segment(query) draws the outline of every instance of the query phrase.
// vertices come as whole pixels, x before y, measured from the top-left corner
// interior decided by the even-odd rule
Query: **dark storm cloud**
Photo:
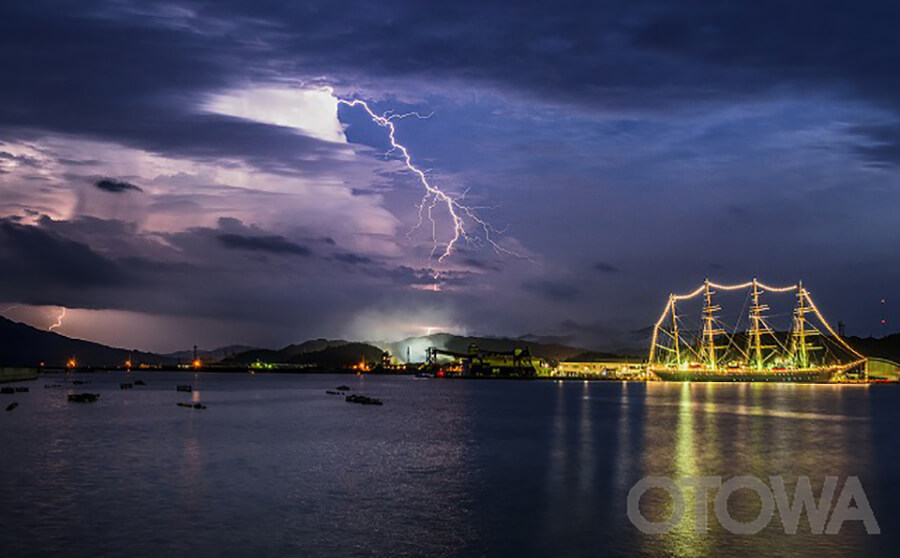
[[[849,132],[858,137],[860,141],[853,146],[854,151],[865,160],[876,166],[900,167],[900,124],[892,125],[877,125],[855,126],[850,128]]]
[[[218,239],[225,247],[230,249],[263,252],[280,255],[293,255],[307,257],[311,255],[311,251],[308,247],[297,244],[286,239],[280,236],[247,236],[227,233],[218,235]]]
[[[477,269],[488,269],[489,266],[484,262],[476,258],[469,257],[462,260],[462,263],[470,267]]]
[[[550,300],[559,302],[570,301],[579,297],[581,293],[580,289],[571,284],[548,280],[537,280],[535,281],[527,281],[521,284],[522,288],[528,291]]]
[[[177,157],[190,157],[201,161],[236,157],[273,172],[302,172],[325,168],[327,161],[347,148],[296,133],[291,129],[199,112],[199,106],[210,92],[215,92],[264,67],[268,55],[246,45],[241,38],[196,32],[148,17],[104,17],[105,9],[99,4],[81,14],[79,5],[4,4],[0,10],[0,64],[4,69],[4,86],[0,91],[0,128],[25,139],[46,132],[60,132],[101,139]],[[238,24],[236,34],[243,35]]]
[[[55,235],[40,227],[21,225],[7,219],[0,219],[0,267],[3,271],[0,275],[0,290],[17,300],[39,302],[46,292],[58,289],[75,292],[80,289],[95,289],[121,285],[125,280],[125,275],[116,263],[98,254],[88,245]]]
[[[386,77],[464,76],[470,80],[506,86],[559,100],[566,99],[593,104],[610,102],[681,102],[694,98],[759,91],[787,82],[813,85],[850,83],[871,94],[889,99],[884,86],[897,93],[893,78],[897,49],[894,38],[900,7],[891,2],[852,4],[835,0],[787,3],[773,0],[719,3],[713,8],[703,2],[675,3],[660,0],[591,2],[563,0],[549,8],[545,3],[468,0],[439,4],[395,0],[376,4],[366,1],[268,6],[243,2],[210,2],[200,13],[231,19],[237,15],[270,20],[278,29],[265,35],[276,50],[305,56],[301,64],[334,73],[335,66],[350,69],[353,73]]]
[[[502,269],[496,264],[474,255],[470,255],[469,251],[460,250],[458,254],[460,263],[465,266],[474,269],[482,271],[489,271],[498,272]]]
[[[380,273],[390,280],[395,286],[406,287],[410,286],[417,287],[429,287],[436,284],[432,269],[416,268],[403,265],[397,267],[385,268]],[[440,284],[446,286],[460,286],[468,284],[473,276],[467,272],[451,271],[441,272]]]
[[[238,338],[250,337],[263,328],[273,338],[272,345],[281,345],[315,335],[339,335],[374,295],[387,293],[402,301],[431,298],[433,294],[409,288],[430,286],[433,281],[427,270],[374,262],[366,264],[368,273],[348,273],[345,262],[330,257],[293,257],[298,241],[228,218],[220,219],[217,227],[197,227],[174,233],[152,233],[148,235],[130,223],[84,216],[72,221],[57,221],[44,217],[35,225],[23,225],[0,219],[0,292],[20,303],[62,305],[73,308],[122,310],[157,315],[177,320],[188,318],[233,325]],[[236,243],[253,251],[287,249],[286,257],[269,257],[264,265],[248,265],[244,249],[227,249],[219,238],[224,235],[241,237]],[[445,285],[462,285],[467,277],[465,273],[449,273]],[[151,342],[152,332],[143,343]]]
[[[373,263],[372,259],[368,257],[356,254],[350,253],[339,253],[332,256],[335,260],[348,264],[353,265],[361,265]]]
[[[144,192],[141,188],[128,182],[106,178],[95,182],[95,187],[101,190],[111,193],[124,193],[129,191]]]
[[[900,113],[900,83],[896,78],[896,61],[900,53],[900,43],[896,39],[896,24],[900,17],[900,5],[894,2],[845,3],[836,0],[816,3],[767,1],[718,4],[714,10],[701,3],[661,3],[658,11],[633,29],[630,39],[637,48],[671,57],[684,67],[703,70],[703,80],[725,97],[737,87],[750,92],[790,87],[819,94],[823,88],[841,96],[848,96],[874,104],[896,114]],[[900,135],[900,125],[895,123],[861,133],[873,133],[877,142],[888,135],[888,141],[873,146],[850,147],[864,159],[875,164],[895,165],[900,155],[896,140]]]
[[[851,83],[880,98],[886,91],[884,86],[890,84],[898,50],[894,32],[900,9],[894,2],[874,2],[855,4],[837,1],[783,3],[773,0],[755,2],[735,2],[719,4],[714,10],[704,3],[657,3],[657,8],[630,29],[629,39],[635,47],[676,56],[685,61],[707,63],[717,67],[766,71],[757,74],[758,78],[771,81]]]
[[[620,269],[612,264],[607,262],[598,262],[593,265],[593,269],[601,272],[610,274],[619,273]]]
[[[375,189],[371,189],[351,188],[351,195],[356,196],[374,196],[383,193]]]
[[[80,166],[96,166],[102,164],[102,161],[95,159],[79,159],[61,158],[57,158],[57,161],[62,164],[66,165],[79,167]]]
[[[312,258],[302,245],[255,227],[246,227],[237,220],[223,219],[219,228],[199,227],[176,233],[156,234],[147,239],[134,225],[117,221],[84,217],[74,221],[54,221],[44,217],[35,225],[22,225],[8,219],[0,220],[0,292],[17,301],[28,304],[56,304],[81,308],[111,309],[222,320],[256,320],[276,324],[291,320],[301,311],[313,311],[323,315],[346,310],[326,294],[335,288],[346,288],[345,273],[340,273],[334,264]],[[277,264],[248,266],[241,253],[246,250],[288,256]],[[271,281],[275,269],[286,279],[276,285]],[[296,297],[299,285],[309,297]],[[359,299],[351,299],[351,308],[358,308]],[[214,249],[224,247],[223,235],[232,248]],[[102,252],[91,246],[102,246]]]
[[[20,155],[14,155],[5,151],[0,151],[0,159],[11,161],[17,164],[34,168],[40,168],[40,161],[37,159],[32,157]]]
[[[558,326],[558,330],[565,333],[572,340],[574,345],[588,347],[604,347],[608,350],[621,354],[643,355],[652,333],[652,327],[643,328],[639,330],[624,330],[616,326],[599,322],[592,322],[584,323],[568,319],[562,321]]]
[[[336,3],[191,2],[168,12],[126,2],[90,4],[5,3],[0,10],[0,63],[4,69],[4,86],[0,91],[0,121],[4,126],[90,135],[168,154],[201,158],[240,157],[271,170],[297,171],[326,165],[339,147],[281,128],[222,116],[197,114],[196,107],[208,93],[253,80],[264,82],[286,77],[326,76],[345,88],[396,80],[459,80],[551,101],[594,107],[630,106],[656,110],[687,103],[736,99],[793,87],[819,92],[824,87],[900,111],[900,86],[894,78],[899,44],[894,39],[900,6],[889,1],[862,4],[833,1],[787,4],[770,0],[716,4],[653,1],[555,2],[551,11],[543,2],[462,1],[442,4],[396,1],[374,3],[360,0]],[[891,150],[866,151],[868,157],[893,156]]]
[[[579,255],[588,252],[628,269],[624,274],[594,266],[613,287],[609,306],[588,286],[533,272],[510,279],[482,260],[462,253],[452,260],[479,273],[446,273],[443,284],[486,286],[499,296],[471,295],[464,305],[472,323],[505,319],[529,300],[519,316],[540,316],[556,307],[595,309],[641,317],[641,296],[656,313],[657,293],[690,286],[711,257],[736,274],[746,267],[763,268],[777,257],[780,266],[802,269],[808,254],[837,253],[803,241],[830,238],[837,222],[820,196],[803,208],[824,222],[818,229],[775,207],[786,202],[761,189],[765,182],[785,191],[808,181],[813,167],[797,150],[738,164],[698,182],[695,169],[719,171],[723,166],[701,167],[703,155],[716,150],[739,159],[755,138],[742,124],[719,126],[701,142],[680,142],[695,123],[678,122],[679,134],[660,137],[656,125],[682,110],[719,119],[715,109],[780,96],[791,97],[797,107],[815,109],[811,94],[900,115],[900,82],[896,78],[898,9],[897,3],[773,2],[560,1],[552,3],[495,1],[278,3],[225,1],[184,3],[167,13],[124,1],[91,3],[7,2],[0,5],[0,137],[26,141],[50,134],[107,141],[183,159],[226,163],[240,159],[268,172],[290,173],[326,171],[347,164],[346,148],[281,127],[203,112],[198,108],[210,94],[227,89],[319,79],[335,83],[339,91],[420,100],[434,94],[441,109],[459,101],[458,114],[485,127],[478,151],[503,154],[497,168],[512,171],[502,182],[515,183],[515,170],[532,163],[548,174],[535,177],[523,195],[503,199],[531,230],[516,239],[565,265],[592,266]],[[350,260],[367,255],[335,254],[312,239],[332,231],[306,231],[298,238],[233,222],[160,235],[157,243],[119,222],[43,222],[31,229],[11,221],[3,223],[1,284],[26,299],[192,316],[269,320],[297,326],[300,316],[348,316],[385,290],[401,299],[434,283],[429,270]],[[900,159],[900,127],[888,113],[878,126],[845,127],[853,154],[872,164],[894,169]],[[491,136],[471,100],[485,90],[505,95],[504,122],[528,121],[523,133]],[[588,235],[576,217],[592,213],[599,198],[616,227],[608,226],[610,254],[572,247]],[[703,222],[710,213],[737,216],[735,207],[746,208],[762,230],[775,230],[779,241],[732,227],[712,235]],[[890,223],[890,218],[841,221],[844,253],[881,244],[872,223]],[[572,234],[563,241],[545,239],[539,220],[560,207]],[[171,203],[187,213],[195,206],[216,207],[212,199],[186,193],[148,201],[153,211]],[[750,165],[788,160],[797,168],[737,184]],[[596,168],[585,171],[572,154],[579,148],[603,166],[605,184],[582,195],[573,184],[595,186]],[[560,118],[531,130],[533,107],[561,107]],[[671,248],[643,241],[634,231],[676,231]],[[849,215],[890,206],[880,201],[833,204]],[[359,200],[380,190],[350,181],[344,183]],[[597,119],[620,120],[583,140],[578,132],[597,125]],[[39,161],[7,153],[1,162],[35,168]],[[506,148],[515,141],[535,145],[527,160]],[[734,205],[735,192],[743,186],[758,205]],[[247,254],[292,256],[266,258],[268,266],[246,266]],[[777,133],[792,131],[794,114],[771,125]],[[99,153],[61,161],[65,164],[91,166]],[[670,180],[671,197],[656,198],[660,180]],[[545,166],[547,146],[558,145],[560,157]],[[696,261],[700,243],[720,248]],[[818,122],[844,118],[826,107]],[[460,165],[470,166],[471,150],[459,149]],[[591,225],[590,237],[600,236],[606,218]],[[350,264],[366,264],[366,273],[347,273]],[[447,153],[431,153],[440,172]],[[564,124],[587,115],[580,130]],[[644,159],[629,159],[646,147],[653,152]],[[582,329],[582,335],[609,335],[600,329]],[[102,295],[92,294],[90,285],[107,285]],[[448,135],[435,118],[430,129]],[[631,274],[643,276],[645,284],[636,287]],[[93,177],[117,172],[90,169]],[[666,154],[667,141],[682,150]],[[840,267],[831,261],[823,276]],[[271,281],[276,267],[283,284]],[[897,276],[880,272],[886,283]]]

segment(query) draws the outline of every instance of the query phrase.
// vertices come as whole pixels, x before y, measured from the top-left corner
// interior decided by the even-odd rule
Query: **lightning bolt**
[[[423,116],[415,112],[399,114],[390,111],[380,115],[375,113],[365,101],[357,99],[349,100],[338,98],[338,103],[353,107],[362,107],[373,122],[387,130],[391,149],[386,153],[399,152],[406,168],[416,176],[426,192],[417,207],[418,221],[410,232],[417,230],[423,226],[426,218],[430,222],[432,246],[428,261],[433,261],[436,254],[440,253],[437,262],[441,263],[452,254],[455,246],[462,240],[471,244],[479,244],[483,241],[488,243],[498,255],[506,254],[521,258],[522,256],[500,245],[492,238],[492,234],[502,233],[477,215],[475,209],[482,209],[461,204],[465,196],[454,196],[429,181],[425,171],[415,165],[406,146],[397,141],[394,121],[410,117],[428,119],[431,115]],[[439,209],[446,211],[452,223],[452,233],[449,240],[444,245],[439,241],[438,228],[434,212]],[[481,228],[482,233],[480,237],[470,233],[469,227]],[[439,273],[433,269],[435,280]]]
[[[67,310],[65,307],[61,307],[61,312],[57,319],[56,323],[48,327],[48,331],[52,331],[53,329],[61,327],[67,312]]]

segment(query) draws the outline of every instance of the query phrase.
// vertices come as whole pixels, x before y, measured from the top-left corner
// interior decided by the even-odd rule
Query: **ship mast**
[[[752,282],[752,290],[753,304],[751,308],[752,330],[753,347],[755,358],[755,368],[762,371],[763,365],[760,324],[762,320],[761,312],[768,307],[761,306],[759,296],[761,292],[756,277]]]
[[[716,331],[714,327],[715,313],[721,307],[712,304],[712,296],[713,292],[710,287],[710,281],[706,278],[704,286],[705,305],[704,310],[704,336],[706,339],[708,363],[707,364],[710,370],[717,370],[715,339]]]
[[[673,292],[670,296],[670,304],[672,315],[672,326],[673,330],[674,346],[676,365],[680,367],[681,364],[679,342],[679,337],[677,319],[675,304],[675,295]]]
[[[805,291],[802,285],[802,281],[798,281],[798,294],[797,321],[797,336],[799,344],[799,368],[808,368],[808,361],[805,326],[805,314],[807,311],[805,305]]]
[[[682,380],[701,379],[713,380],[750,378],[766,381],[817,381],[853,371],[865,364],[867,359],[844,340],[829,324],[820,312],[802,281],[783,287],[773,287],[754,279],[737,284],[718,284],[708,279],[685,295],[670,293],[668,303],[654,325],[649,356],[650,370],[661,378]],[[740,312],[733,333],[720,328],[726,327],[720,318],[722,308],[712,299],[717,291],[742,291],[746,294],[749,287],[750,291],[744,303],[745,311]],[[770,307],[766,303],[770,293],[793,293],[796,297],[790,331],[780,331],[769,321],[783,315],[770,316]],[[694,299],[702,305],[699,318],[701,322],[682,348],[681,325],[677,302]],[[674,374],[672,368],[688,374]],[[716,343],[724,337],[728,344]],[[665,339],[660,342],[659,335],[666,335]],[[746,340],[738,343],[738,335]],[[749,318],[745,328],[743,321]]]

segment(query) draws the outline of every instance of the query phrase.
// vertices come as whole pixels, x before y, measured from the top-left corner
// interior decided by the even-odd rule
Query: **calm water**
[[[425,380],[380,377],[132,373],[150,385],[125,391],[117,388],[125,373],[78,376],[91,384],[46,390],[44,384],[66,382],[63,377],[45,377],[27,384],[31,392],[0,396],[0,403],[20,402],[18,409],[0,414],[0,546],[3,555],[382,556],[498,555],[509,556],[733,556],[792,555],[801,556],[896,555],[900,512],[900,389],[892,386],[831,386],[583,383]],[[644,475],[689,476],[783,475],[788,479],[809,475],[817,493],[826,475],[844,476],[859,475],[883,534],[867,536],[859,522],[846,523],[838,536],[812,535],[803,518],[797,535],[785,535],[777,515],[765,530],[753,536],[731,535],[710,517],[710,532],[696,535],[689,518],[667,535],[643,535],[626,517],[626,493]],[[343,383],[384,400],[383,407],[351,405],[323,391]],[[67,390],[98,392],[102,398],[90,406],[65,402]],[[743,490],[732,497],[736,519],[760,501]],[[649,517],[669,506],[650,493],[642,501]],[[174,402],[193,399],[209,404],[203,411],[177,407]],[[176,393],[175,384],[191,382],[194,394]]]

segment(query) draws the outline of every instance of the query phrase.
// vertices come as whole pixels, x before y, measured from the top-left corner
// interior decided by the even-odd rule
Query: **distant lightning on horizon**
[[[476,208],[460,204],[461,196],[453,196],[429,181],[426,173],[415,165],[406,146],[398,142],[395,135],[394,121],[408,117],[429,118],[414,112],[401,114],[389,112],[380,115],[376,114],[366,102],[358,99],[348,100],[337,98],[338,103],[353,107],[362,107],[373,122],[388,130],[388,137],[393,151],[400,152],[406,168],[417,176],[421,184],[425,189],[425,193],[418,206],[418,222],[412,230],[416,230],[422,226],[426,215],[431,224],[432,246],[428,261],[433,261],[434,256],[439,252],[438,263],[442,263],[453,251],[460,239],[470,243],[477,243],[481,239],[470,232],[466,225],[480,227],[483,232],[483,240],[489,244],[496,253],[522,257],[521,255],[498,244],[492,237],[492,233],[500,233],[490,224],[481,218],[474,212]],[[442,243],[439,238],[434,212],[439,207],[445,209],[452,222],[452,234],[441,250]],[[434,270],[436,279],[438,272]]]
[[[63,323],[63,319],[65,318],[67,311],[66,307],[61,307],[61,312],[57,319],[56,323],[49,326],[47,331],[52,331],[53,329],[61,327]]]

